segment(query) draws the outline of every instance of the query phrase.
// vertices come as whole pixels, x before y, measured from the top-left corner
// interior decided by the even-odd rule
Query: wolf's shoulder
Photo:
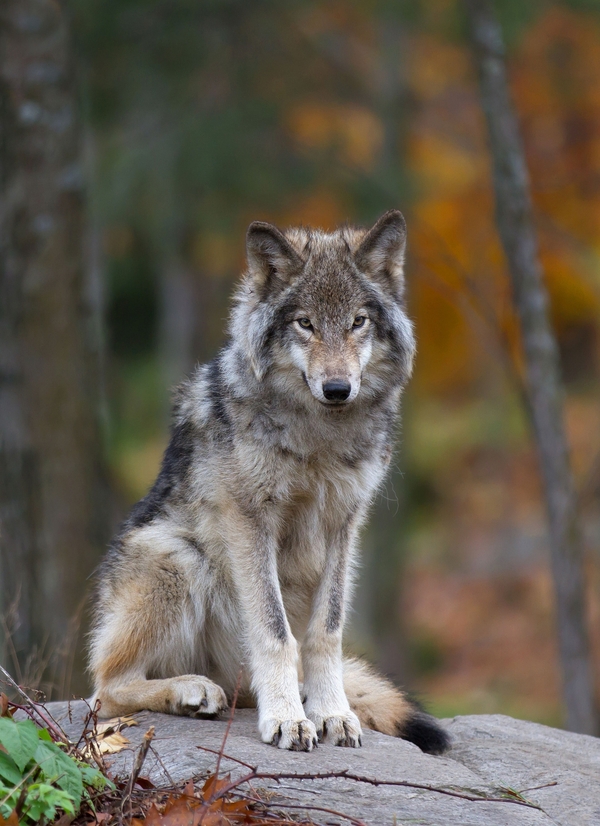
[[[228,370],[225,357],[230,345],[226,345],[213,359],[204,364],[198,365],[192,373],[175,391],[172,412],[172,433],[179,428],[187,426],[193,428],[197,433],[211,431],[223,438],[230,437],[233,427],[232,416],[229,403],[231,395],[228,385]]]

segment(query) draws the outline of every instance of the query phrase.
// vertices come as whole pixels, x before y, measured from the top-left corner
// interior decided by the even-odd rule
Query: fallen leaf
[[[130,741],[119,732],[127,727],[140,725],[133,717],[118,717],[97,724],[92,732],[88,735],[86,744],[83,751],[87,758],[104,754],[112,754],[120,751],[130,744]]]
[[[7,695],[3,693],[0,693],[0,717],[10,716],[8,709],[9,705],[9,701]]]
[[[219,780],[217,776],[213,774],[208,778],[203,787],[202,792],[204,800],[208,800],[215,797],[217,795],[231,783],[231,776],[227,775]]]
[[[138,777],[135,782],[140,787],[145,790],[151,790],[156,788],[154,784],[148,778],[144,777]]]
[[[112,734],[103,738],[96,744],[101,754],[110,754],[118,752],[130,745],[130,741],[118,732]]]
[[[97,738],[102,737],[109,736],[115,732],[121,731],[125,728],[132,726],[138,726],[139,724],[134,718],[125,716],[123,717],[113,718],[99,723],[95,726],[94,733]]]
[[[0,812],[0,826],[19,826],[18,815],[17,817],[16,811],[13,810],[6,820]]]

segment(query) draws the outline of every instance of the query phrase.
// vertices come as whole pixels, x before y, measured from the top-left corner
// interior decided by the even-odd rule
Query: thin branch
[[[294,804],[286,802],[275,804],[282,808],[287,809],[292,809],[313,811],[317,811],[343,818],[355,826],[367,826],[366,822],[352,816],[333,809],[307,804]],[[265,803],[258,797],[253,797],[244,793],[241,799],[263,804]]]
[[[127,789],[125,795],[125,799],[130,798],[134,786],[138,778],[147,755],[150,745],[155,733],[155,727],[151,726],[145,734],[137,753],[135,762],[128,783]]]
[[[500,802],[517,804],[540,810],[540,806],[529,801],[519,799],[512,796],[496,797],[485,792],[478,792],[474,789],[470,792],[453,788],[437,786],[430,784],[423,784],[406,781],[381,780],[351,773],[346,770],[332,772],[314,773],[267,773],[254,771],[231,782],[216,795],[214,799],[219,799],[245,783],[257,780],[272,780],[278,782],[283,779],[308,780],[345,779],[374,786],[399,787],[431,792],[476,802]]]
[[[33,701],[26,693],[15,681],[9,673],[0,664],[0,672],[8,683],[26,702],[26,707],[24,710],[31,716],[30,709],[37,714],[47,728],[54,734],[56,738],[71,748],[73,745],[62,728],[43,705]]]
[[[218,756],[214,774],[217,779],[219,774],[221,761],[227,741],[233,721],[241,683],[242,669],[240,668],[237,679],[231,706],[231,712]]]

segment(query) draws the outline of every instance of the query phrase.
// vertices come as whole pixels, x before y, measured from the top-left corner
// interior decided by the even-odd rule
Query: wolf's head
[[[411,325],[403,309],[403,266],[406,238],[405,222],[400,212],[393,210],[384,214],[370,230],[345,227],[330,233],[296,227],[283,232],[268,223],[255,222],[250,225],[247,236],[248,270],[238,293],[232,319],[232,336],[249,359],[256,378],[302,402],[319,404],[329,411],[346,408],[357,399],[375,398],[404,383],[410,375],[415,346]]]

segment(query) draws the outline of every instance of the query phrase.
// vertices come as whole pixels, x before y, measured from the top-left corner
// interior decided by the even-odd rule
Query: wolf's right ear
[[[387,290],[392,290],[396,296],[401,296],[404,288],[404,259],[406,244],[406,223],[401,212],[397,210],[390,210],[384,214],[366,234],[355,254],[355,259],[358,267],[377,281]]]
[[[274,226],[266,222],[254,221],[248,228],[246,240],[246,249],[249,271],[260,292],[264,296],[280,291],[290,284],[295,275],[299,273],[304,263],[300,256],[285,237],[281,231]]]

